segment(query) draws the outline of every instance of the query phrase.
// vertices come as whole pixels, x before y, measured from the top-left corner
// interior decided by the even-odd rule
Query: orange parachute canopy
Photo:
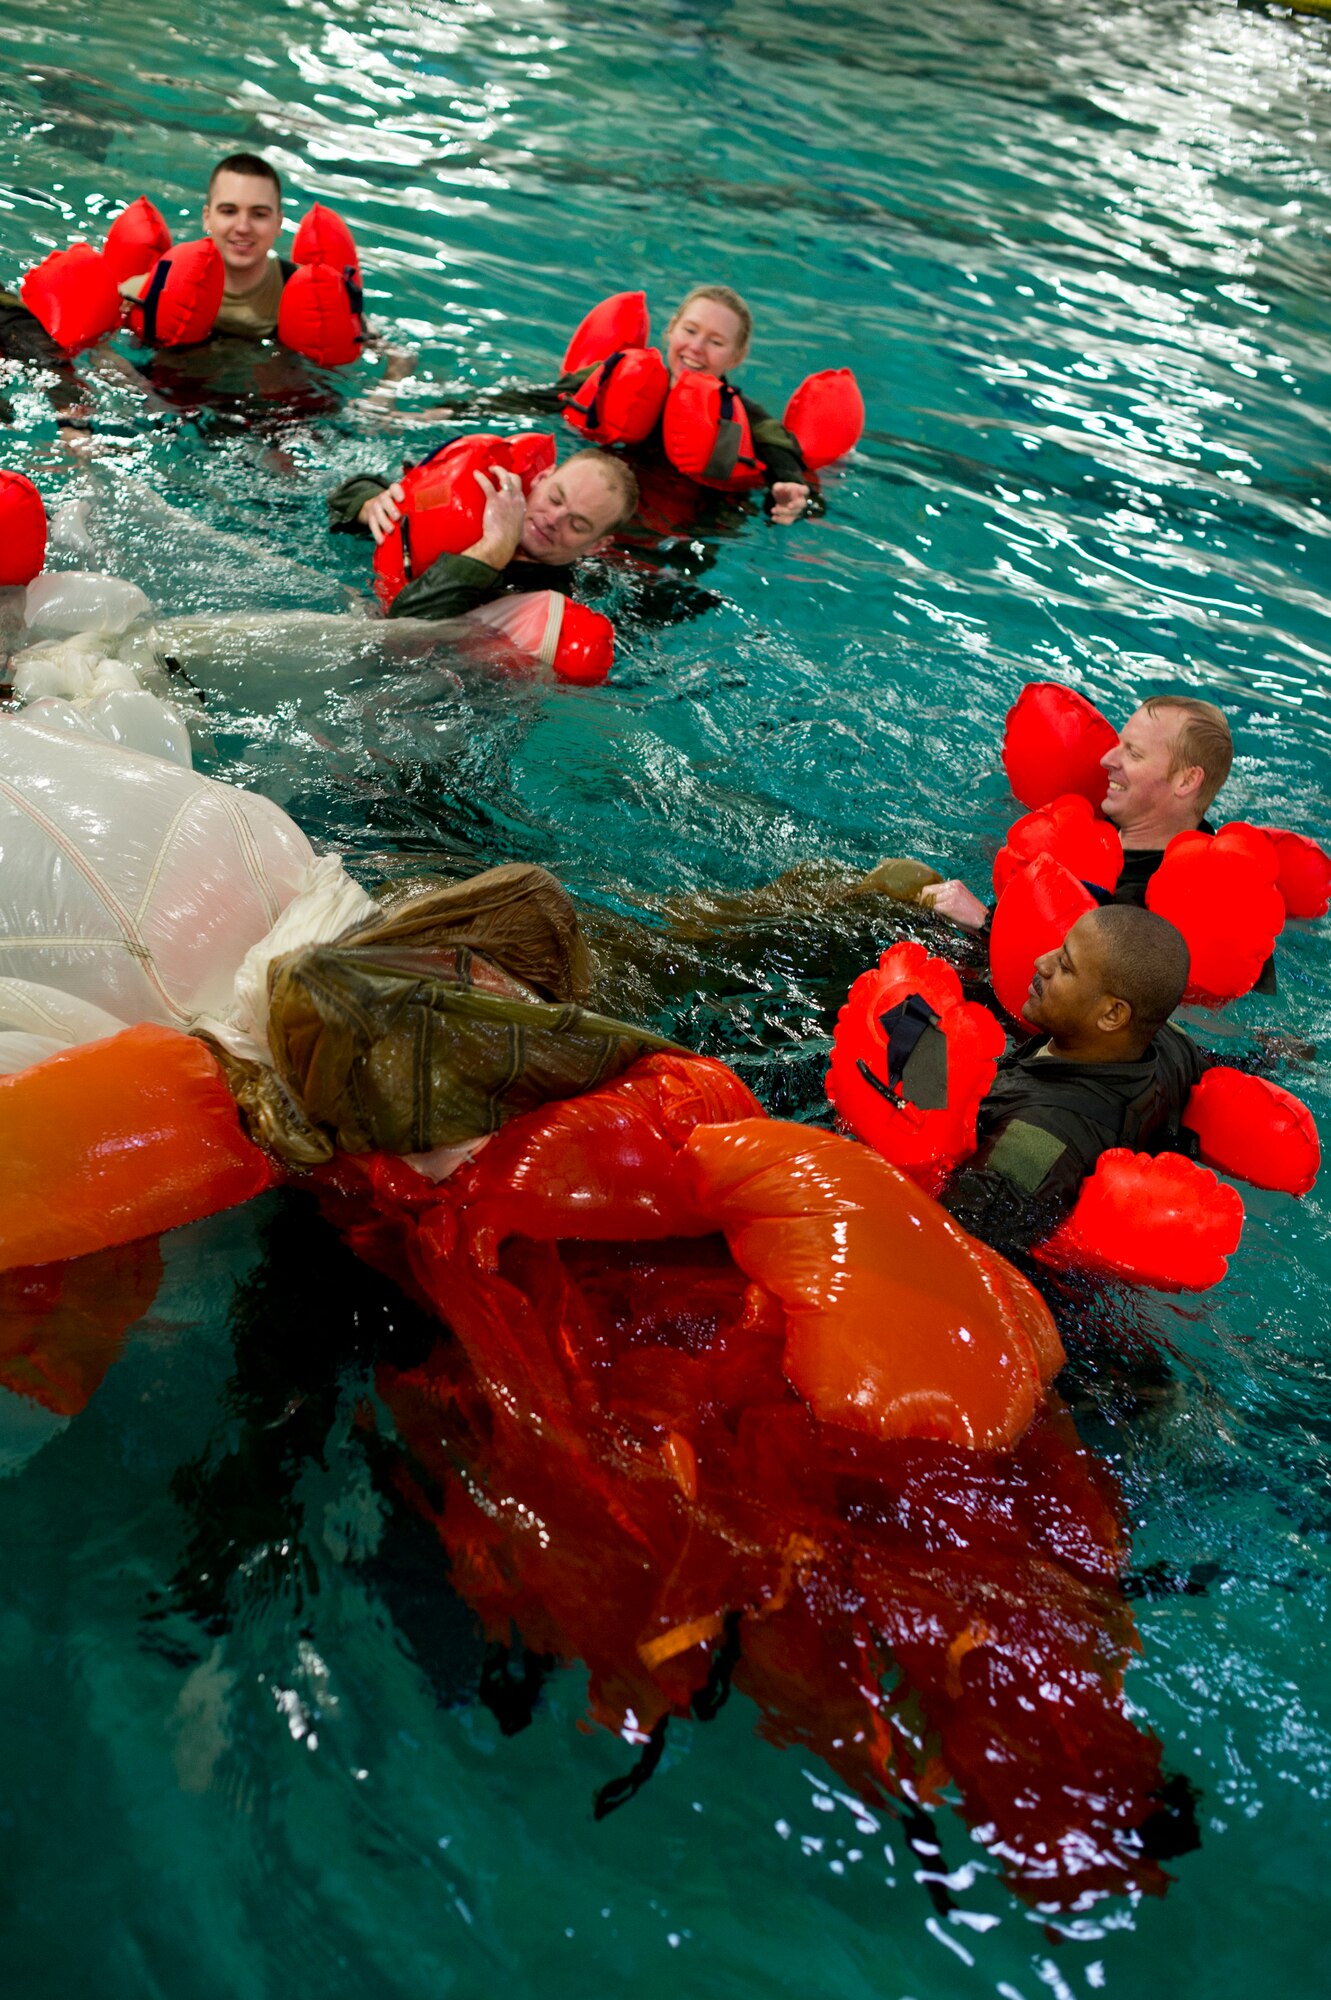
[[[742,1084],[716,1062],[659,1055],[606,1086],[509,1123],[470,1165],[436,1188],[399,1160],[343,1157],[317,1174],[353,1247],[435,1307],[455,1335],[416,1370],[380,1369],[379,1385],[420,1474],[403,1482],[447,1547],[452,1578],[493,1637],[588,1665],[593,1716],[612,1730],[650,1731],[712,1696],[727,1674],[759,1705],[765,1735],[815,1750],[866,1800],[956,1780],[969,1814],[988,1826],[1018,1887],[1067,1904],[1089,1890],[1160,1889],[1165,1878],[1139,1844],[1159,1783],[1159,1749],[1124,1713],[1118,1689],[1134,1635],[1116,1579],[1122,1550],[1111,1485],[1039,1391],[1060,1352],[1039,1298],[882,1161],[847,1140],[762,1118]]]
[[[412,1276],[435,1308],[451,1318],[461,1291],[485,1284],[507,1239],[633,1242],[722,1234],[734,1264],[752,1280],[753,1309],[782,1335],[785,1377],[819,1418],[874,1437],[938,1438],[980,1449],[1002,1449],[1021,1435],[1064,1357],[1053,1322],[1035,1290],[1004,1260],[966,1234],[938,1205],[878,1155],[834,1134],[768,1119],[731,1072],[705,1059],[660,1055],[633,1066],[623,1078],[513,1123],[490,1143],[480,1162],[425,1210],[406,1247]],[[340,1161],[326,1170],[336,1185],[356,1169]]]

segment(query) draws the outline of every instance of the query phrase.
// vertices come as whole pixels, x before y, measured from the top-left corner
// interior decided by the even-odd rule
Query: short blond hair
[[[640,489],[634,470],[623,458],[607,450],[595,447],[587,447],[572,454],[563,462],[564,466],[580,461],[593,463],[618,496],[619,512],[607,532],[611,532],[623,526],[634,517],[640,507]]]
[[[737,291],[723,284],[704,284],[692,287],[670,318],[667,327],[667,336],[690,304],[697,299],[704,299],[720,304],[734,314],[740,323],[741,335],[739,362],[746,357],[751,343],[753,328],[753,315],[747,303]]]
[[[1144,711],[1154,719],[1164,710],[1175,711],[1182,719],[1171,751],[1170,776],[1199,766],[1205,774],[1197,802],[1204,813],[1211,805],[1228,777],[1233,761],[1233,740],[1228,721],[1221,710],[1213,704],[1194,697],[1177,695],[1160,695],[1143,702]]]

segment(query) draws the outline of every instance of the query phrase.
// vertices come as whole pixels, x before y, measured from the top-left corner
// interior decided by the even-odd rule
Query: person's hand
[[[412,349],[393,347],[386,347],[383,351],[385,364],[382,380],[388,384],[409,379],[413,374],[418,357],[417,352]]]
[[[807,507],[810,495],[810,488],[804,483],[792,481],[776,481],[770,488],[770,518],[777,524],[788,525],[800,517]]]
[[[518,547],[526,521],[526,499],[519,475],[493,464],[489,469],[489,475],[478,470],[474,475],[486,498],[480,538],[464,553],[497,569],[503,569],[512,559]]]
[[[399,480],[364,502],[358,516],[359,522],[368,527],[376,545],[381,544],[401,520],[401,505],[405,497],[403,485]]]
[[[919,903],[966,929],[978,932],[983,928],[989,914],[987,907],[958,879],[953,878],[934,885],[923,887],[919,893]]]

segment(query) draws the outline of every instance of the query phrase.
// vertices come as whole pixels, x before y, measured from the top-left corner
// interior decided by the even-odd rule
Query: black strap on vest
[[[156,340],[156,323],[159,301],[170,271],[170,257],[162,256],[154,268],[147,290],[139,303],[142,312],[144,337],[150,341]]]
[[[627,350],[618,350],[608,356],[594,368],[592,372],[576,391],[563,396],[564,403],[583,413],[585,418],[585,430],[589,433],[599,428],[601,421],[601,399],[608,388],[615,371],[624,359]],[[585,402],[581,399],[591,390],[590,400]]]

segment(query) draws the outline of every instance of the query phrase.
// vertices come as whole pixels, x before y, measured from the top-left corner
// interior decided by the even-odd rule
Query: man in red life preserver
[[[212,331],[257,340],[271,337],[276,331],[282,291],[296,266],[271,254],[282,224],[282,196],[279,175],[260,156],[238,152],[220,161],[210,176],[202,217],[204,232],[216,246],[226,270],[225,288]],[[120,287],[123,296],[138,301],[150,282],[147,274],[127,279]]]
[[[572,595],[571,567],[595,550],[637,511],[638,487],[630,466],[609,452],[589,448],[538,476],[525,498],[518,475],[498,467],[478,476],[487,494],[481,534],[462,554],[444,554],[397,593],[388,615],[440,619],[456,617],[509,592],[555,589]],[[365,529],[379,544],[400,520],[403,486],[370,476],[349,479],[329,497],[330,524],[335,529]]]
[[[1181,1000],[1190,969],[1187,947],[1175,927],[1145,909],[1124,905],[1093,910],[1076,921],[1060,948],[1037,959],[1022,1017],[1041,1032],[1000,1061],[995,1083],[982,1101],[977,1120],[977,1150],[954,1177],[942,1201],[966,1229],[1009,1256],[1043,1240],[1071,1210],[1102,1153],[1120,1145],[1135,1151],[1189,1151],[1180,1134],[1180,1116],[1207,1060],[1168,1018]],[[928,1048],[912,1059],[927,1063]]]
[[[1131,715],[1113,748],[1102,758],[1106,790],[1099,810],[1119,831],[1125,862],[1110,902],[1145,907],[1147,887],[1172,839],[1181,832],[1213,830],[1205,815],[1230,773],[1234,746],[1228,721],[1217,706],[1191,696],[1165,695],[1150,698]],[[984,930],[992,912],[961,880],[953,878],[922,889],[918,900],[967,930]],[[1269,995],[1277,991],[1274,956],[1265,965],[1252,990]]]
[[[1118,830],[1124,850],[1124,867],[1111,901],[1144,907],[1147,884],[1161,862],[1168,843],[1177,833],[1207,828],[1205,814],[1227,778],[1233,759],[1232,735],[1224,714],[1212,704],[1189,696],[1168,695],[1150,698],[1130,717],[1113,749],[1101,760],[1105,775],[1105,795],[1099,809]],[[922,889],[919,901],[966,929],[981,930],[989,923],[990,909],[956,878]]]

